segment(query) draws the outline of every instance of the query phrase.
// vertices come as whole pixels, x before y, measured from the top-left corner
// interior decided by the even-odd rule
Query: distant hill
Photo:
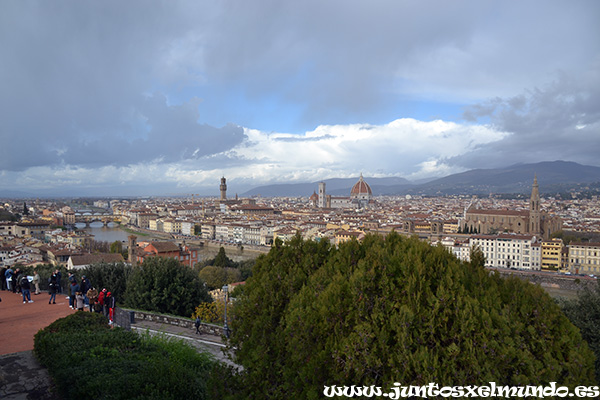
[[[580,189],[587,184],[600,183],[600,167],[586,166],[572,162],[560,161],[520,164],[498,169],[477,169],[451,175],[420,184],[413,183],[403,178],[398,177],[388,178],[364,178],[371,187],[374,195],[404,195],[408,194],[431,195],[481,195],[515,193],[530,194],[533,177],[537,175],[541,193],[554,193]],[[289,197],[311,196],[314,191],[318,191],[318,182],[311,183],[287,184],[260,186],[241,195],[247,197],[253,196],[274,197],[280,196]],[[358,178],[332,179],[325,180],[327,193],[336,196],[348,196],[353,185],[358,181]]]
[[[321,181],[311,183],[283,184],[267,185],[258,187],[250,190],[242,194],[243,197],[261,196],[266,197],[309,197],[314,192],[318,192],[318,186]],[[324,180],[327,194],[338,196],[349,196],[352,186],[359,181],[359,177],[354,178],[336,178]],[[363,177],[368,182],[375,196],[384,194],[388,187],[393,186],[403,185],[408,187],[412,186],[410,181],[399,177],[377,178],[371,178]]]
[[[555,161],[553,162],[543,162],[531,164],[519,164],[504,168],[496,169],[476,169],[438,179],[410,189],[407,193],[430,195],[471,194],[486,195],[492,193],[529,193],[535,176],[537,176],[541,193],[552,193],[571,190],[585,184],[596,182],[600,182],[600,167],[586,166],[571,162]]]

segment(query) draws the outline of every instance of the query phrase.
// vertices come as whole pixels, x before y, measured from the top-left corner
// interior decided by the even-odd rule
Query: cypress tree
[[[520,280],[491,275],[483,267],[483,254],[475,248],[473,261],[469,263],[459,261],[441,247],[433,247],[414,238],[405,238],[392,232],[385,238],[369,234],[362,243],[354,241],[341,244],[338,248],[297,238],[286,244],[277,243],[268,255],[260,257],[235,306],[231,344],[235,349],[235,361],[244,366],[243,379],[247,397],[273,398],[321,398],[325,384],[391,387],[395,381],[407,385],[425,385],[432,381],[442,385],[479,385],[492,381],[505,385],[542,385],[553,381],[570,387],[592,384],[594,375],[593,356],[577,329],[573,326],[543,289]]]

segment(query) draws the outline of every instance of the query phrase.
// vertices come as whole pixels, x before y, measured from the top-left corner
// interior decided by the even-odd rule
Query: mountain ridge
[[[540,188],[540,193],[551,193],[575,190],[585,184],[600,183],[600,167],[584,165],[569,161],[556,160],[525,164],[515,164],[507,167],[490,169],[474,169],[417,184],[400,177],[380,178],[363,177],[370,186],[374,195],[456,195],[460,194],[471,195],[480,195],[516,193],[530,193],[534,178],[537,177]],[[242,194],[246,197],[260,196],[265,197],[307,197],[318,191],[318,181],[309,183],[296,183],[259,186]],[[351,188],[360,178],[335,178],[324,180],[327,194],[338,196],[349,196]]]

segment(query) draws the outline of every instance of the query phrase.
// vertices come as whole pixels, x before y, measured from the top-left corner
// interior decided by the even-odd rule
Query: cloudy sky
[[[309,182],[336,177],[401,177],[415,179],[443,176],[468,169],[501,167],[519,163],[566,160],[600,167],[600,4],[597,0],[447,1],[370,0],[142,1],[53,1],[3,0],[0,5],[0,198],[3,192],[126,195],[149,194],[217,194],[220,177],[227,177],[230,193],[269,183]]]

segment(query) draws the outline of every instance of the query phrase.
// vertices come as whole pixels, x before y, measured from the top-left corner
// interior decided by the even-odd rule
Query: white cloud
[[[32,167],[21,173],[9,172],[5,183],[11,188],[49,189],[64,187],[77,187],[81,189],[106,186],[119,187],[125,191],[130,186],[143,183],[159,192],[161,187],[167,186],[185,192],[194,192],[198,188],[216,188],[221,176],[226,176],[229,182],[235,182],[246,187],[270,183],[307,182],[336,177],[352,177],[361,172],[366,176],[399,176],[413,178],[437,176],[457,170],[443,161],[450,157],[456,157],[473,150],[480,145],[502,140],[508,135],[481,125],[464,125],[440,120],[425,122],[412,119],[399,119],[384,125],[357,124],[349,125],[320,126],[302,135],[295,135],[283,133],[267,133],[252,129],[243,129],[247,139],[231,150],[217,155],[213,154],[194,160],[190,159],[177,162],[167,162],[159,160],[122,166],[105,166],[90,168],[62,164],[54,167]]]
[[[249,140],[232,150],[232,154],[247,160],[250,165],[246,172],[258,178],[264,176],[264,180],[276,180],[282,183],[289,179],[323,179],[335,177],[356,176],[360,171],[369,176],[438,176],[443,172],[451,169],[442,160],[460,155],[473,150],[479,146],[504,139],[509,134],[496,131],[484,125],[466,125],[438,120],[427,122],[410,119],[399,119],[384,125],[356,124],[350,125],[321,126],[303,135],[271,134],[251,129],[244,130]]]

